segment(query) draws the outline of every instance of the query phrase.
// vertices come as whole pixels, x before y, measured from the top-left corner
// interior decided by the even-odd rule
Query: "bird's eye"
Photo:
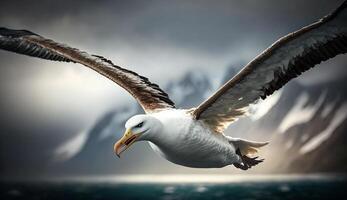
[[[143,126],[143,122],[140,123],[134,127],[138,128],[141,128]]]

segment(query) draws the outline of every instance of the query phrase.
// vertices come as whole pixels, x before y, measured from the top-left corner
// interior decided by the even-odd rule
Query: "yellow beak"
[[[127,129],[124,134],[122,138],[118,141],[115,143],[114,147],[114,151],[119,158],[120,156],[120,154],[130,147],[136,140],[138,136],[132,133],[131,129]]]

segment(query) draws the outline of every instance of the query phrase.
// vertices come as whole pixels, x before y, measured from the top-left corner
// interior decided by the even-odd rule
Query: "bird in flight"
[[[6,28],[0,28],[0,48],[12,52],[54,61],[78,63],[90,68],[113,81],[131,94],[138,102],[146,113],[136,115],[127,120],[125,126],[126,130],[122,138],[114,144],[114,151],[118,156],[137,141],[148,141],[155,152],[170,161],[179,165],[198,168],[217,168],[232,165],[245,171],[263,161],[257,157],[250,157],[256,154],[260,147],[265,146],[268,142],[256,142],[228,136],[223,133],[227,126],[246,113],[249,105],[257,102],[260,98],[264,99],[283,86],[290,80],[300,75],[309,69],[320,63],[336,56],[347,52],[347,1],[344,1],[336,10],[316,22],[279,39],[250,62],[239,72],[207,99],[195,108],[187,109],[178,109],[169,97],[158,85],[151,82],[145,77],[114,64],[109,60],[101,56],[93,55],[43,37],[27,30],[14,30]]]

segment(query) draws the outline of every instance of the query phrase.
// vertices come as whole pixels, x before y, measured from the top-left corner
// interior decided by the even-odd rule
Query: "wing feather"
[[[236,75],[226,83],[215,93],[195,109],[192,113],[195,118],[204,121],[217,132],[222,132],[231,123],[241,116],[245,114],[249,105],[256,102],[260,98],[264,99],[283,86],[290,80],[300,75],[307,70],[324,61],[347,52],[347,0],[339,8],[319,21],[287,35],[277,41],[248,64]]]
[[[49,60],[56,61],[78,63],[82,64],[96,71],[119,85],[129,92],[140,104],[147,113],[154,112],[165,109],[174,108],[174,104],[166,93],[156,84],[152,83],[145,77],[141,76],[134,72],[120,67],[114,64],[109,60],[100,56],[95,55],[91,55],[85,52],[79,50],[43,37],[27,30],[13,30],[5,28],[0,28],[0,48],[8,51]]]

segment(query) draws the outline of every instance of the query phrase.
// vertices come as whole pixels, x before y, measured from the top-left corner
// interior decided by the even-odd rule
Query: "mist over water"
[[[319,175],[271,175],[235,176],[193,175],[182,175],[158,176],[145,175],[139,176],[103,177],[59,179],[47,181],[27,182],[6,182],[1,183],[0,195],[1,199],[104,199],[161,199],[165,200],[186,199],[194,200],[195,199],[235,199],[239,200],[254,199],[304,199],[308,200],[333,199],[343,199],[347,194],[346,188],[347,184],[347,180],[345,176]]]
[[[342,55],[323,63],[289,83],[279,91],[253,107],[252,116],[243,118],[232,124],[226,131],[226,135],[252,140],[270,141],[269,145],[262,149],[258,155],[266,161],[247,171],[240,171],[231,166],[220,169],[196,169],[175,165],[157,156],[145,142],[140,142],[127,151],[122,160],[115,157],[112,146],[122,135],[125,121],[132,116],[144,112],[131,95],[108,79],[80,65],[52,62],[0,51],[1,66],[0,71],[0,200],[22,199],[29,200],[54,199],[119,200],[157,200],[204,199],[229,200],[300,200],[347,199],[347,151],[347,105],[347,55]],[[282,1],[274,0],[252,1],[198,1],[123,1],[115,0],[85,1],[52,1],[38,0],[34,3],[11,0],[1,0],[0,13],[0,26],[16,29],[27,29],[41,35],[93,54],[104,56],[118,65],[147,77],[166,91],[179,108],[192,108],[200,104],[257,55],[279,38],[319,19],[340,5],[344,0],[302,0]],[[336,175],[308,174],[323,172]]]

